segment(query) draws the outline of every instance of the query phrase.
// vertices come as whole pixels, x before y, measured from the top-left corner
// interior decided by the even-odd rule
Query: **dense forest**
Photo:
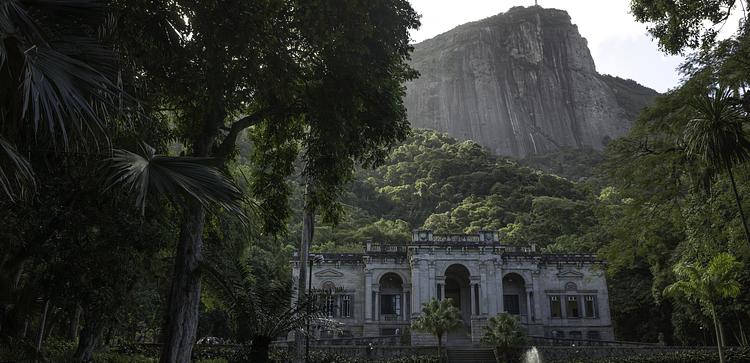
[[[647,26],[665,53],[690,54],[681,70],[684,81],[641,112],[627,136],[609,141],[604,151],[567,150],[515,160],[492,154],[472,141],[459,141],[435,131],[410,129],[403,101],[405,82],[419,76],[409,65],[410,31],[419,27],[419,16],[406,0],[309,1],[163,2],[132,0],[108,2],[76,1],[35,2],[0,0],[0,361],[108,362],[269,361],[273,339],[297,332],[294,356],[303,359],[302,327],[325,318],[302,278],[294,295],[290,258],[300,253],[300,275],[306,276],[309,251],[361,251],[364,240],[404,243],[415,228],[444,232],[500,231],[505,244],[535,245],[545,251],[588,251],[605,260],[610,302],[617,339],[680,345],[717,345],[720,359],[723,345],[747,346],[750,323],[750,236],[746,212],[750,211],[750,30],[743,21],[734,35],[718,40],[716,30],[739,5],[731,0],[708,0],[677,7],[673,1],[632,0],[632,15]],[[236,345],[229,354],[207,353],[194,343],[206,336],[225,338]],[[405,357],[399,362],[435,362],[434,358]]]
[[[385,164],[373,170],[360,170],[347,189],[342,200],[345,215],[338,225],[317,226],[313,247],[317,252],[362,252],[364,241],[406,243],[411,237],[411,230],[422,228],[443,232],[475,232],[482,229],[499,230],[505,243],[537,246],[552,252],[591,252],[608,261],[608,278],[616,335],[623,340],[657,342],[661,339],[670,344],[704,344],[701,326],[709,326],[694,305],[681,303],[662,296],[662,291],[673,280],[672,265],[684,258],[711,255],[711,251],[730,249],[743,256],[749,252],[739,218],[725,218],[735,214],[734,197],[727,180],[717,179],[710,186],[710,192],[692,184],[690,164],[671,164],[659,154],[636,154],[631,148],[651,126],[651,118],[661,105],[677,95],[663,96],[656,105],[643,114],[630,136],[614,142],[605,155],[592,150],[570,150],[516,161],[495,155],[471,141],[460,142],[443,134],[428,130],[414,130],[409,139],[395,148]],[[749,322],[745,312],[750,296],[745,292],[726,313],[727,328],[738,338]],[[296,215],[286,239],[290,251],[297,245],[301,228],[301,216]],[[737,168],[738,192],[750,192],[747,168]],[[742,283],[750,283],[750,275],[743,273]]]

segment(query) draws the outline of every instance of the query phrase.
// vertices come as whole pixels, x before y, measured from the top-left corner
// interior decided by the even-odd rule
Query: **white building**
[[[529,335],[561,338],[614,340],[603,263],[590,254],[546,253],[537,252],[534,248],[502,245],[496,232],[481,232],[469,235],[457,234],[439,235],[427,230],[414,231],[411,242],[398,245],[367,243],[362,254],[322,254],[312,269],[312,288],[319,296],[319,301],[328,315],[342,323],[344,336],[383,336],[405,332],[412,319],[420,314],[423,303],[433,299],[451,298],[460,310],[464,328],[447,336],[447,343],[478,342],[488,318],[501,312],[518,315]],[[434,338],[411,332],[412,345],[434,344]],[[294,261],[295,277],[299,277],[298,261]]]

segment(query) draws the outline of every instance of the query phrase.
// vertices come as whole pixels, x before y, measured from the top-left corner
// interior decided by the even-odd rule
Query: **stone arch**
[[[392,272],[387,272],[380,276],[378,280],[379,291],[378,292],[378,299],[376,309],[381,320],[402,320],[405,315],[406,305],[405,307],[404,280],[398,273]]]
[[[403,285],[405,286],[409,280],[409,279],[406,274],[402,271],[396,270],[383,270],[379,271],[375,270],[374,272],[373,270],[373,279],[372,281],[379,283],[384,276],[391,274],[397,275],[401,280]]]
[[[503,307],[505,312],[515,315],[521,316],[523,321],[528,314],[526,286],[526,281],[521,274],[514,272],[504,274],[503,279]]]
[[[444,293],[445,295],[441,298],[448,298],[452,300],[461,313],[461,316],[465,324],[469,324],[472,315],[471,298],[471,276],[470,271],[465,265],[456,263],[449,266],[445,270]]]
[[[446,262],[438,265],[442,265],[442,270],[444,271],[443,276],[447,276],[449,269],[463,268],[468,272],[469,276],[478,276],[479,272],[477,268],[474,263],[468,262],[470,263],[460,262],[454,262]],[[438,271],[441,269],[437,269]]]
[[[566,291],[573,291],[578,290],[578,288],[575,282],[567,282],[564,287]]]
[[[326,293],[331,293],[335,292],[335,288],[336,288],[335,284],[331,281],[326,281],[321,284],[321,290]]]

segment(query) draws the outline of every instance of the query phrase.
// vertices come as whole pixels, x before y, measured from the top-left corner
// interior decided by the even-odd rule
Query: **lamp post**
[[[307,315],[306,332],[305,355],[305,362],[310,362],[309,353],[310,329],[310,318],[309,320],[310,312],[310,307],[311,301],[308,300],[307,311]],[[309,263],[308,286],[308,294],[309,294],[312,294],[312,272],[315,261],[322,262],[323,258],[321,255],[310,255]],[[310,295],[309,298],[311,300],[312,295]]]

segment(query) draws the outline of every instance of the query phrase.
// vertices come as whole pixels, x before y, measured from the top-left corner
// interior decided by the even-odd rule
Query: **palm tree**
[[[112,30],[106,20],[105,7],[92,1],[73,0],[49,2],[24,2],[17,0],[0,1],[0,193],[13,201],[35,187],[34,173],[28,158],[33,148],[67,148],[72,144],[106,144],[106,130],[113,116],[120,114],[122,101],[129,99],[113,80],[117,79],[117,62],[113,50],[100,39]]]
[[[437,338],[438,346],[438,355],[441,362],[444,360],[442,349],[442,338],[444,334],[457,328],[461,325],[460,313],[453,303],[452,299],[447,299],[439,300],[433,299],[428,302],[423,304],[422,311],[419,317],[416,318],[412,324],[412,329],[423,332],[429,333],[433,335]]]
[[[724,298],[733,298],[739,295],[741,286],[736,277],[743,265],[732,255],[728,253],[720,253],[711,259],[706,266],[692,264],[683,262],[675,265],[673,270],[678,280],[667,287],[664,292],[668,295],[677,296],[685,296],[689,301],[698,303],[705,314],[711,317],[714,325],[719,356],[721,363],[725,362],[723,351],[724,339],[722,325],[717,315],[717,308]]]
[[[516,317],[506,313],[502,313],[490,318],[487,325],[483,328],[485,332],[480,341],[491,346],[495,349],[495,356],[499,363],[502,356],[506,362],[511,361],[511,356],[512,352],[524,346],[527,341],[527,337],[521,326],[520,322]]]
[[[95,159],[106,159],[110,168],[106,187],[123,186],[133,192],[137,204],[143,209],[148,195],[164,193],[181,205],[219,206],[236,212],[240,210],[240,190],[213,165],[218,165],[207,158],[178,158],[157,155],[151,147],[144,147],[141,155],[123,150],[115,150],[111,138],[118,129],[126,129],[134,137],[130,121],[141,116],[138,103],[123,90],[121,63],[114,46],[106,41],[112,33],[114,22],[107,16],[108,6],[100,2],[87,0],[38,1],[2,0],[0,4],[0,200],[15,202],[34,192],[38,183],[33,167],[60,161],[70,152],[81,152]],[[10,260],[3,258],[0,267],[0,280],[11,280],[20,275],[29,252]],[[32,251],[46,243],[61,223],[59,215],[40,228],[40,238],[29,241],[26,251]],[[14,297],[0,299],[0,320],[9,314]],[[6,323],[0,331],[0,341],[15,334]]]
[[[333,321],[324,319],[311,294],[292,304],[292,280],[284,277],[270,267],[254,266],[248,261],[235,260],[227,264],[215,259],[205,266],[212,283],[209,288],[219,299],[228,311],[239,343],[250,345],[249,361],[263,363],[268,362],[270,344],[279,337],[292,331],[304,332],[304,328],[309,321],[316,321],[324,325]]]
[[[741,105],[737,103],[730,90],[721,87],[708,93],[695,98],[692,105],[697,114],[695,118],[691,119],[686,126],[684,133],[688,154],[696,156],[714,170],[725,169],[729,175],[736,202],[748,244],[750,245],[750,234],[733,174],[733,167],[750,159],[750,138],[745,128],[748,118]]]

